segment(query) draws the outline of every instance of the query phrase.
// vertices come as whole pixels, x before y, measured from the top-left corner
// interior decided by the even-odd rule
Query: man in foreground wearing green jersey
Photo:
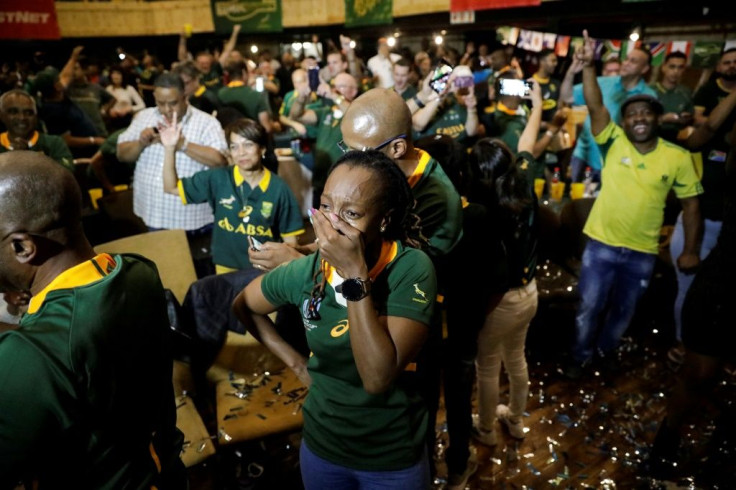
[[[45,156],[31,151],[15,151],[0,156],[0,291],[30,291],[30,304],[18,327],[0,334],[0,488],[12,488],[22,481],[34,481],[41,487],[113,489],[187,488],[186,475],[179,457],[183,441],[177,428],[172,382],[172,359],[168,351],[168,322],[164,292],[155,265],[140,256],[96,254],[83,233],[81,221],[81,194],[72,174]]]

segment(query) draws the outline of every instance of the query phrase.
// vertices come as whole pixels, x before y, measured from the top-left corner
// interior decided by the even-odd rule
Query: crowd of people
[[[596,368],[615,369],[619,344],[649,284],[658,255],[666,208],[681,209],[669,247],[678,282],[671,360],[684,365],[648,461],[651,474],[666,475],[677,461],[682,426],[730,358],[735,337],[727,281],[733,275],[736,49],[724,50],[713,73],[702,76],[696,88],[683,85],[687,56],[674,51],[653,71],[651,52],[637,46],[623,59],[596,60],[594,42],[588,36],[567,60],[548,50],[523,56],[504,44],[467,44],[464,53],[443,45],[422,52],[393,51],[384,37],[378,40],[374,57],[360,57],[346,35],[322,56],[245,56],[238,51],[238,26],[221,50],[190,53],[182,34],[174,63],[167,69],[146,52],[139,60],[122,52],[120,65],[102,67],[84,60],[84,47],[76,47],[62,68],[19,63],[0,77],[0,207],[3,211],[0,283],[4,294],[0,336],[0,455],[0,488],[34,480],[72,487],[186,488],[175,421],[165,293],[151,263],[139,256],[95,254],[83,232],[82,213],[90,186],[113,194],[120,183],[133,188],[133,210],[149,230],[184,229],[196,256],[197,276],[182,305],[183,328],[192,340],[187,353],[198,389],[207,394],[205,375],[230,331],[252,334],[286,364],[308,388],[300,453],[304,488],[428,488],[437,472],[432,458],[442,379],[450,445],[446,453],[448,489],[462,489],[479,467],[473,444],[497,445],[499,426],[516,440],[527,437],[523,419],[530,385],[524,343],[539,302],[535,278],[540,244],[540,195],[534,180],[594,183],[595,201],[583,229],[587,239],[579,274],[579,302],[565,376],[576,381]],[[312,185],[305,196],[279,175],[286,162],[297,165]],[[577,130],[569,122],[573,107],[587,106],[588,117]],[[508,403],[498,392],[502,365],[509,378]],[[471,401],[477,383],[478,418],[473,422]],[[90,164],[82,180],[78,168]]]

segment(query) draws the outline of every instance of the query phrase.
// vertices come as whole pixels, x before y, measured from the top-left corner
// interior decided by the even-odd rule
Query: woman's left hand
[[[367,277],[367,268],[364,255],[365,249],[362,232],[355,228],[335,214],[328,212],[315,211],[311,217],[321,256],[335,268],[342,278]]]

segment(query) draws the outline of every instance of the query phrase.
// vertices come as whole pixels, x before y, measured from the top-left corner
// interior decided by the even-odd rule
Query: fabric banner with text
[[[54,0],[3,0],[0,4],[0,39],[60,39],[60,33],[55,9]]]
[[[283,30],[281,0],[211,0],[212,14],[216,34],[231,34],[234,25],[239,24],[243,33],[262,32],[279,32]]]
[[[345,0],[345,27],[353,27],[377,25],[387,25],[393,23],[393,13],[392,15],[393,4],[392,0]]]

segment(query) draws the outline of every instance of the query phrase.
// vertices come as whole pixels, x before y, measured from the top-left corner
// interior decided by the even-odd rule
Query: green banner
[[[694,68],[699,68],[703,69],[708,68],[714,68],[718,63],[724,42],[696,41],[693,48],[690,62],[690,66]]]
[[[253,32],[279,32],[283,30],[282,21],[282,11],[281,0],[211,0],[212,15],[216,34],[227,34],[231,33],[234,25],[239,24],[241,28],[241,32],[245,34]]]
[[[376,25],[385,25],[393,23],[392,8],[392,0],[345,0],[345,27],[354,27]]]

